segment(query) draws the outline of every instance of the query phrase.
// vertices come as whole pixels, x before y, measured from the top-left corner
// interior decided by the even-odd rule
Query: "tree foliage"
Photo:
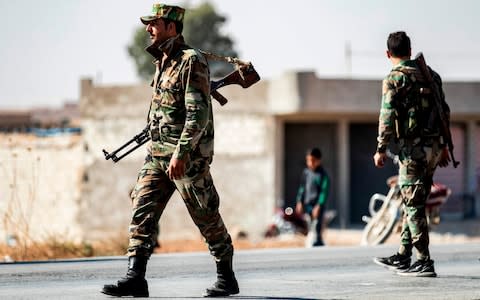
[[[153,61],[152,56],[145,51],[145,48],[150,44],[150,40],[148,32],[147,33],[144,26],[137,28],[134,34],[132,43],[127,48],[129,56],[134,60],[138,76],[144,80],[151,79],[155,71],[155,65],[151,62]]]
[[[224,56],[237,56],[237,52],[234,49],[234,41],[228,36],[221,33],[221,29],[227,20],[226,17],[218,14],[210,3],[205,2],[194,8],[188,8],[185,16],[183,34],[187,43],[193,47]],[[136,67],[138,76],[143,79],[147,80],[151,79],[155,71],[155,67],[152,63],[153,57],[144,50],[150,43],[149,35],[144,26],[140,26],[134,33],[133,40],[127,49],[130,57],[134,60]],[[210,60],[209,63],[212,76],[216,77],[224,75],[233,68],[227,63]]]

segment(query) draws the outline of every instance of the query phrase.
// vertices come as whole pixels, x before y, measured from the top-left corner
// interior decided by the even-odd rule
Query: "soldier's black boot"
[[[126,276],[120,279],[116,284],[108,285],[104,285],[104,286],[101,292],[108,295],[120,297],[124,296],[143,297],[149,297],[148,285],[145,276],[146,268],[148,257],[132,256],[129,259],[129,264]]]
[[[223,260],[216,262],[217,272],[217,280],[212,287],[206,289],[205,293],[202,295],[205,297],[219,297],[233,295],[239,293],[239,287],[232,268],[232,255],[227,257],[221,259]]]

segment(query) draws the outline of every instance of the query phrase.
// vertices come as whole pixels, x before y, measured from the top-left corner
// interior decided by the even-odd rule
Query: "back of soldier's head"
[[[387,48],[391,55],[395,57],[403,57],[410,56],[411,52],[411,43],[410,39],[404,31],[397,31],[399,32],[394,32],[390,34],[387,40]]]

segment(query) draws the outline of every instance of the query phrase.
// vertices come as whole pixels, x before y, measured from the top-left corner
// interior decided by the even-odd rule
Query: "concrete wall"
[[[52,138],[35,138],[13,135],[0,136],[0,194],[0,235],[27,233],[38,239],[54,236],[72,239],[105,239],[109,236],[127,233],[130,216],[130,191],[134,185],[145,155],[144,146],[116,164],[104,159],[102,149],[114,150],[144,128],[151,95],[148,84],[129,86],[95,86],[91,80],[81,80],[80,106],[82,117],[82,136],[63,136]],[[350,193],[345,187],[350,186],[350,140],[349,125],[355,122],[376,124],[380,102],[380,80],[321,79],[308,72],[288,72],[280,77],[262,81],[247,89],[236,86],[223,87],[220,91],[230,102],[222,107],[214,101],[215,141],[215,154],[211,170],[221,198],[220,209],[225,222],[233,233],[242,230],[258,238],[269,222],[275,206],[284,195],[285,159],[290,154],[285,152],[285,125],[299,123],[332,124],[336,130],[337,167],[336,178],[332,178],[339,215],[340,225],[348,226]],[[456,174],[464,181],[459,188],[463,193],[478,193],[478,148],[478,123],[480,119],[480,82],[447,82],[444,88],[453,113],[452,117],[464,138],[462,142],[462,168],[442,175]],[[199,238],[199,234],[189,217],[180,197],[176,193],[167,207],[161,222],[161,239]]]
[[[0,135],[0,190],[0,235],[2,243],[5,237],[14,236],[24,241],[49,239],[81,241],[85,235],[82,226],[83,220],[79,219],[78,213],[81,208],[81,192],[80,188],[83,175],[83,150],[80,136],[64,136],[39,139],[29,135]]]
[[[259,234],[268,220],[276,201],[280,205],[284,199],[285,159],[292,153],[285,153],[285,125],[294,123],[315,124],[334,123],[337,129],[338,170],[333,181],[334,191],[331,199],[339,209],[339,222],[345,228],[349,222],[351,196],[346,186],[350,186],[350,132],[346,130],[352,122],[373,124],[377,122],[381,96],[381,80],[332,79],[318,78],[313,72],[289,72],[269,81],[262,81],[248,89],[232,86],[220,90],[231,101],[223,108],[214,102],[215,125],[216,129],[215,154],[212,170],[222,199],[222,210],[226,224],[246,230],[253,234]],[[95,173],[103,162],[100,149],[104,144],[112,149],[131,136],[143,126],[151,90],[147,86],[123,87],[94,87],[84,82],[82,105],[84,116],[86,142],[97,150],[91,160],[92,166],[88,171]],[[446,82],[444,87],[448,101],[452,109],[452,119],[461,125],[480,119],[480,106],[475,99],[480,91],[480,84],[476,82]],[[475,164],[470,164],[472,157],[461,153],[466,163],[461,169],[442,171],[439,178],[447,178],[443,174],[460,174],[454,178],[467,178],[460,182],[444,182],[454,187],[455,197],[460,198],[469,190],[476,190],[475,181],[469,180],[468,174],[475,174]],[[176,224],[165,216],[162,221],[166,238],[170,227],[175,229],[185,223],[191,224],[187,217]],[[459,140],[462,144],[457,146],[457,151],[468,148],[470,154],[474,153],[471,139]],[[126,160],[140,165],[144,152],[138,151]],[[234,209],[240,202],[250,208],[248,214],[240,214]],[[186,214],[179,199],[179,207],[174,206],[172,215]],[[121,173],[131,177],[135,168],[131,166]],[[253,220],[261,220],[264,224],[255,227]],[[123,190],[119,188],[119,195],[129,194]],[[182,234],[192,232],[189,226]],[[460,130],[457,135],[464,135]],[[91,199],[98,198],[92,194]],[[124,216],[122,222],[129,218]]]

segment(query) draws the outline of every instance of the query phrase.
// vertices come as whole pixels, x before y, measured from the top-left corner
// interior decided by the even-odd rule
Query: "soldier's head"
[[[174,6],[158,3],[153,5],[151,14],[149,15],[140,17],[141,22],[146,26],[146,31],[150,34],[150,38],[153,43],[162,43],[168,39],[172,37],[182,33],[183,29],[183,22],[185,11],[185,9],[178,6]]]
[[[394,58],[410,58],[411,54],[411,43],[410,39],[404,31],[399,31],[391,33],[390,34],[387,40],[387,57],[389,58],[393,57]]]
[[[309,170],[314,170],[321,165],[322,153],[320,149],[315,147],[316,148],[311,148],[307,150],[306,155],[305,161],[306,161],[307,168],[311,169]]]

